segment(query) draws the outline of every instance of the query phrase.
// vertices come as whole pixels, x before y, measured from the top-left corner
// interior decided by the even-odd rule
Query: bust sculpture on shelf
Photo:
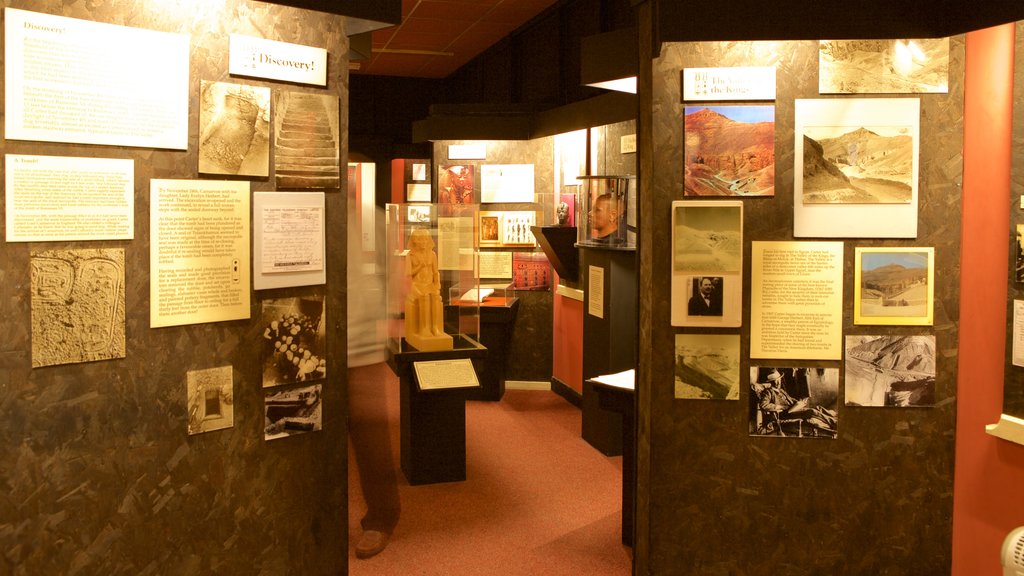
[[[406,274],[412,283],[405,304],[405,338],[408,343],[420,351],[437,351],[453,349],[453,338],[443,331],[443,307],[440,295],[440,278],[433,240],[428,230],[424,228],[414,228],[410,236],[408,253],[406,261]]]
[[[557,207],[556,212],[558,226],[566,226],[568,222],[568,204],[562,200]]]

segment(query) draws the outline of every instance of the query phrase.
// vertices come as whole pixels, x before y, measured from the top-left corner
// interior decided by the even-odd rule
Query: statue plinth
[[[453,337],[447,334],[431,335],[406,334],[406,342],[420,351],[427,352],[453,350]]]

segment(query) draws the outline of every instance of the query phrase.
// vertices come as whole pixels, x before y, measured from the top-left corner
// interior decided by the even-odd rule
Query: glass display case
[[[635,208],[635,177],[631,176],[596,175],[577,177],[583,183],[578,194],[579,211],[576,215],[577,233],[577,243],[582,246],[593,246],[613,248],[635,248],[635,230],[631,229],[635,220],[629,213]]]
[[[434,352],[479,347],[480,300],[472,297],[480,294],[477,257],[477,205],[411,204],[388,204],[386,208],[387,278],[386,288],[389,346],[393,353]]]

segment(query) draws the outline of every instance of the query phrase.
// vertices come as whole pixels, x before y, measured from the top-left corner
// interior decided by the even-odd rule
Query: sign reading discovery
[[[230,40],[229,72],[233,75],[238,75],[322,86],[327,86],[327,49],[312,47],[240,35],[232,34]]]

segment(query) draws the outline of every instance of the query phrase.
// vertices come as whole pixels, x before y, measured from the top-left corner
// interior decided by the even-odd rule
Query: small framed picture
[[[897,247],[855,247],[854,323],[864,325],[932,325],[934,304],[934,248],[928,247],[911,248]]]

